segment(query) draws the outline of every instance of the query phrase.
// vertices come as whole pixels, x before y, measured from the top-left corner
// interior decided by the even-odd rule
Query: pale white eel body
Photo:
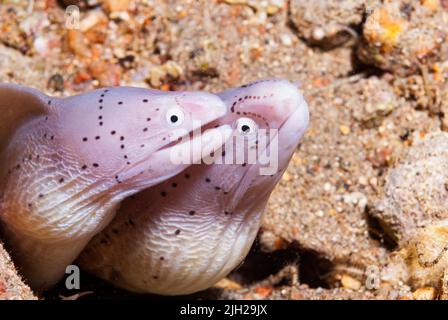
[[[213,123],[217,125],[230,125],[233,129],[233,140],[214,155],[226,164],[195,165],[166,181],[147,189],[124,201],[115,218],[108,227],[91,241],[78,260],[79,264],[88,271],[122,288],[136,292],[169,295],[187,294],[208,288],[225,276],[241,262],[247,254],[256,236],[266,204],[273,189],[278,182],[308,125],[309,117],[307,104],[298,89],[288,81],[278,80],[266,80],[223,92],[219,95],[227,106],[227,114]],[[248,158],[249,150],[257,150],[261,155],[266,148],[272,153],[272,162],[277,155],[278,164],[272,163],[273,171],[265,170],[262,175],[259,169],[268,167],[260,161],[250,162]],[[243,161],[237,161],[236,155],[244,155]],[[264,140],[266,129],[270,133],[269,138]],[[232,147],[236,152],[232,154]]]
[[[215,95],[203,92],[171,92],[125,87],[106,88],[63,99],[50,97],[36,90],[12,84],[0,84],[0,219],[1,231],[19,270],[33,289],[40,290],[48,288],[61,279],[67,266],[72,263],[92,237],[106,226],[112,219],[121,201],[131,195],[166,180],[187,168],[189,164],[175,164],[170,159],[170,152],[183,144],[174,142],[181,132],[185,135],[223,116],[227,110],[221,99]],[[232,129],[224,125],[207,131],[204,135],[212,138],[212,133],[229,134]],[[220,146],[222,141],[210,139],[209,146]],[[192,155],[193,160],[201,158],[201,149]],[[199,144],[200,140],[193,140],[193,145]]]

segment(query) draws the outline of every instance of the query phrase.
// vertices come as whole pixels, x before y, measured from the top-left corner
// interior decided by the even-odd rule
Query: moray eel
[[[194,165],[176,176],[125,200],[110,225],[91,241],[76,262],[84,269],[119,287],[135,292],[168,295],[183,295],[206,289],[224,277],[243,261],[255,238],[270,194],[282,175],[308,125],[309,117],[307,104],[298,89],[287,80],[269,80],[254,83],[218,94],[228,107],[227,115],[214,122],[215,125],[231,125],[234,133],[221,150],[209,156],[214,161],[210,164]],[[256,150],[259,155],[254,161],[250,161],[250,152]],[[269,153],[274,166],[261,155]]]
[[[127,197],[170,178],[190,165],[172,162],[169,155],[177,148],[186,147],[178,140],[224,115],[227,109],[221,99],[215,95],[203,92],[165,92],[140,88],[122,87],[105,88],[66,98],[50,97],[36,90],[12,84],[0,84],[0,193],[0,218],[3,235],[21,272],[35,290],[42,290],[56,283],[64,274],[67,265],[71,264],[92,237],[106,226],[112,219],[120,202]],[[200,139],[209,139],[204,145],[221,147],[222,141],[213,139],[213,134],[218,132],[220,137],[232,131],[228,125],[222,125],[204,133]],[[194,148],[190,161],[196,161],[202,157],[200,148]],[[201,140],[192,139],[190,146],[200,146]]]

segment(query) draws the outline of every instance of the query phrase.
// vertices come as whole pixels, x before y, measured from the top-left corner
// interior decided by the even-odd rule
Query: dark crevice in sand
[[[302,248],[297,242],[290,243],[285,249],[278,250],[274,252],[263,252],[260,248],[257,242],[252,248],[248,256],[242,265],[228,277],[245,286],[247,285],[264,284],[276,287],[284,285],[293,285],[296,277],[300,284],[305,284],[312,288],[329,288],[328,284],[325,279],[327,274],[333,269],[333,263],[323,257],[317,252]]]
[[[369,236],[373,239],[377,241],[386,249],[391,252],[395,251],[398,247],[397,242],[389,234],[381,222],[381,220],[375,217],[371,214],[371,210],[375,210],[367,206],[365,214],[365,218],[368,226]]]

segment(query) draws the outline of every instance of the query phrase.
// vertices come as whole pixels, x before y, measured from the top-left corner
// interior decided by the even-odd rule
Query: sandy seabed
[[[447,145],[448,79],[448,2],[444,0],[399,1],[361,0],[348,1],[266,0],[163,1],[159,0],[61,0],[11,1],[0,1],[0,80],[35,87],[51,95],[66,96],[104,86],[121,85],[150,87],[166,90],[206,90],[214,92],[263,78],[279,77],[299,82],[310,107],[311,125],[281,181],[271,197],[257,241],[243,265],[211,289],[191,296],[195,298],[246,299],[431,299],[446,298],[447,284],[442,272],[448,265],[448,258],[443,255],[431,266],[419,260],[434,261],[448,242],[443,223],[448,217],[447,192],[448,170],[443,170],[448,160]],[[137,297],[83,274],[83,290],[74,296],[61,285],[39,297],[47,299],[78,298]],[[15,299],[36,297],[21,280],[4,249],[0,245],[0,298]],[[65,8],[71,4],[79,7],[79,20],[69,16]]]

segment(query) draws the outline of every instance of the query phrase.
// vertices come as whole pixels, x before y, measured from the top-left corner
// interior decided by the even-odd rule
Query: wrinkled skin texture
[[[173,164],[169,153],[181,146],[177,139],[224,115],[226,107],[217,96],[202,92],[164,92],[153,90],[126,87],[106,88],[63,99],[49,97],[35,90],[15,85],[0,84],[0,111],[5,115],[0,121],[0,216],[2,232],[22,273],[34,289],[39,290],[47,288],[56,283],[63,275],[66,267],[71,264],[91,238],[111,221],[120,202],[126,197],[174,176],[186,168],[189,164]],[[230,128],[223,126],[207,131],[204,136],[210,138],[212,132],[230,132]],[[200,150],[192,155],[192,162],[201,157]],[[222,142],[211,139],[207,144],[220,146]],[[193,140],[193,144],[199,144],[200,140]]]
[[[215,153],[216,159],[230,159],[232,164],[204,164],[193,166],[169,180],[125,200],[112,223],[92,240],[77,261],[86,270],[120,287],[134,292],[173,295],[189,294],[208,288],[225,276],[241,262],[247,254],[256,236],[267,201],[274,187],[278,182],[308,125],[309,118],[307,105],[297,88],[287,81],[268,80],[225,91],[219,95],[227,105],[228,113],[214,124],[227,124],[233,127],[235,139],[229,140],[221,151]],[[247,158],[238,163],[228,146],[236,150],[235,154],[247,155],[250,148],[260,151],[273,146],[278,138],[278,165],[272,174],[260,175],[260,168],[266,166],[258,162],[245,162]],[[263,136],[262,129],[278,129],[278,134],[270,136],[268,145],[261,143]],[[245,123],[259,128],[257,133],[242,134],[241,129]]]

